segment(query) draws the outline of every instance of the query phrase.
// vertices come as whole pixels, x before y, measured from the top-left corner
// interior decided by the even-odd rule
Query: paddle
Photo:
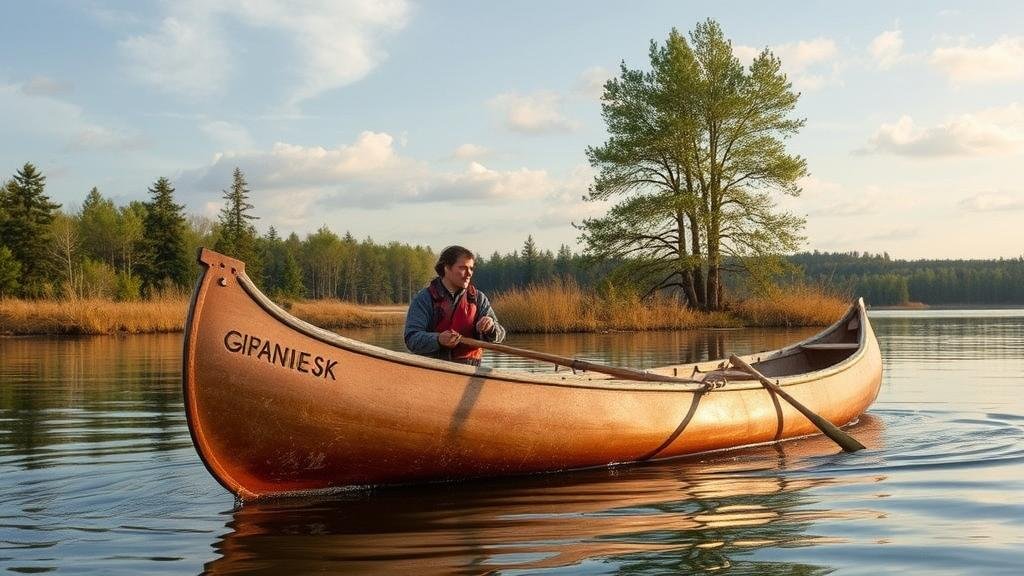
[[[763,386],[783,398],[806,417],[827,436],[838,444],[844,451],[853,452],[866,448],[860,442],[827,420],[815,413],[792,397],[777,384],[772,382],[757,370],[735,355],[731,355],[730,360],[733,365],[742,369],[759,380]]]
[[[502,353],[548,362],[578,370],[591,371],[631,380],[685,383],[703,383],[702,381],[650,373],[638,370],[611,366],[530,350],[479,340],[467,337],[462,337],[460,342],[469,346],[482,348]]]

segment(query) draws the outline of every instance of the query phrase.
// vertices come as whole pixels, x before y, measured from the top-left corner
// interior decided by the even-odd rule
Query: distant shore
[[[846,300],[809,291],[746,300],[732,304],[727,311],[706,312],[689,309],[668,298],[641,300],[634,296],[600,296],[594,293],[556,284],[536,286],[495,295],[492,301],[502,323],[512,333],[546,333],[675,330],[716,328],[817,326],[830,324],[844,312],[849,304]],[[189,300],[184,295],[152,300],[126,302],[98,299],[32,300],[0,299],[0,335],[84,335],[170,333],[183,331]],[[282,307],[298,318],[325,329],[342,329],[404,324],[407,305],[363,305],[335,300],[303,300],[283,303]]]

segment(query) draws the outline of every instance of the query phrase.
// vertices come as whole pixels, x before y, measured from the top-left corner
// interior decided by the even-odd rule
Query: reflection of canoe
[[[556,373],[541,375],[469,367],[383,349],[343,337],[299,321],[261,295],[244,273],[244,263],[204,249],[199,258],[204,269],[193,296],[186,327],[183,377],[187,421],[200,457],[217,480],[242,499],[329,490],[343,487],[555,471],[671,457],[814,434],[818,431],[805,417],[753,381],[734,381],[709,392],[701,383],[636,382],[589,374]],[[838,322],[814,337],[787,348],[743,357],[808,407],[839,426],[851,422],[871,404],[880,389],[881,365],[879,350],[861,301]],[[684,377],[718,368],[720,361],[662,367],[651,372]]]
[[[416,574],[422,576],[449,574],[536,573],[547,569],[599,564],[606,573],[702,573],[748,559],[752,550],[809,546],[831,538],[836,525],[878,514],[868,509],[824,506],[815,490],[827,486],[832,494],[850,494],[879,481],[877,472],[836,474],[834,466],[864,466],[859,456],[835,461],[809,458],[834,446],[825,436],[795,442],[735,450],[725,459],[671,461],[617,469],[594,469],[570,473],[473,482],[456,486],[441,484],[308,498],[249,503],[232,511],[222,538],[213,545],[219,557],[205,566],[204,574]],[[866,413],[850,431],[871,448],[882,447],[882,421]],[[792,564],[783,562],[776,566],[761,561],[749,572],[793,574]],[[582,567],[565,572],[586,572]]]

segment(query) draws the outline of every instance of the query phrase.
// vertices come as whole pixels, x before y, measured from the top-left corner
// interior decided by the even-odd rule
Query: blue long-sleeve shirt
[[[438,332],[432,330],[431,324],[433,313],[433,301],[428,288],[423,288],[414,297],[408,308],[404,331],[404,338],[406,346],[412,353],[436,357],[440,355],[441,347],[438,341]],[[474,325],[485,316],[490,316],[494,323],[494,330],[488,334],[475,333],[475,338],[487,341],[500,343],[505,339],[506,330],[498,321],[497,317],[486,296],[482,291],[477,290],[476,295],[477,312],[474,321]],[[459,299],[465,297],[465,289],[453,294],[444,289],[443,293],[451,298],[453,309],[457,304]]]

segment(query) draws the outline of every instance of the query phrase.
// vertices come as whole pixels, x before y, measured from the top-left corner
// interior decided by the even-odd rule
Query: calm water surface
[[[1024,311],[879,311],[872,314],[886,364],[879,401],[850,431],[870,449],[846,455],[823,437],[662,463],[523,478],[355,492],[328,499],[263,503],[241,506],[209,476],[192,447],[183,414],[180,384],[180,336],[0,339],[0,569],[15,573],[120,574],[283,574],[319,572],[341,574],[664,574],[687,573],[770,574],[1020,574],[1024,557]],[[646,367],[777,347],[808,335],[816,330],[740,330],[684,333],[547,336],[512,336],[510,344],[617,364]],[[402,348],[398,329],[348,334],[392,348]],[[551,370],[550,366],[492,357],[493,364],[516,369]]]

